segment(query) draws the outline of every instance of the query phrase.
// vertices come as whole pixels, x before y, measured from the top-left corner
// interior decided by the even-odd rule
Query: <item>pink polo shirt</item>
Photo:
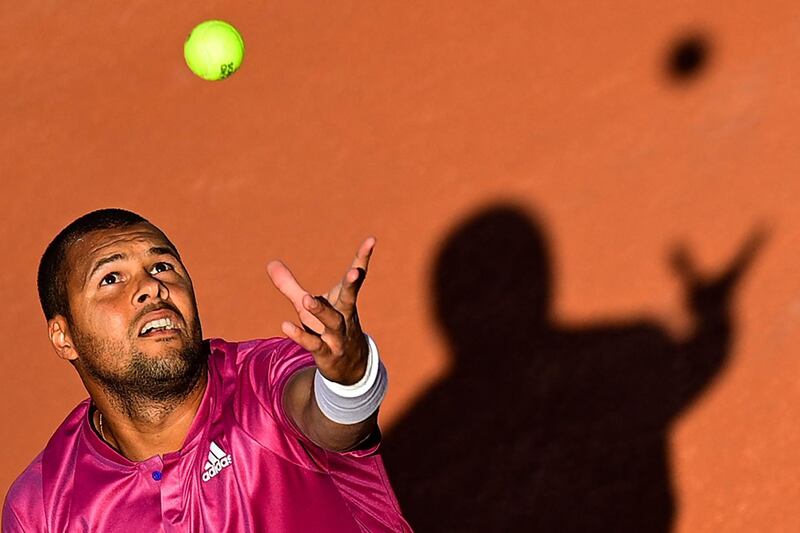
[[[289,339],[276,338],[235,343],[211,339],[207,388],[181,450],[133,463],[102,441],[89,424],[90,399],[82,401],[60,425],[44,449],[14,483],[6,497],[2,520],[3,532],[29,531],[266,532],[411,532],[401,514],[376,446],[369,449],[344,453],[327,452],[306,438],[287,417],[281,403],[284,388],[292,373],[315,364],[310,354]]]

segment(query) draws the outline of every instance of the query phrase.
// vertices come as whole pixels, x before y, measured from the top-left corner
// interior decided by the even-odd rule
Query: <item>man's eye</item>
[[[117,273],[108,273],[101,279],[100,286],[113,284],[119,281],[119,274]]]
[[[152,268],[150,273],[155,274],[169,270],[173,270],[174,268],[171,264],[164,262],[157,262]]]

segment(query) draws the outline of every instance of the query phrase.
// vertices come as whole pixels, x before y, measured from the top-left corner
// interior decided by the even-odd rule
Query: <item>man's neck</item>
[[[207,372],[202,372],[192,390],[180,401],[164,405],[152,403],[139,409],[132,417],[115,407],[105,394],[92,395],[99,411],[94,420],[95,426],[100,430],[104,440],[130,461],[141,461],[151,457],[179,450],[182,446],[201,403],[207,384]]]

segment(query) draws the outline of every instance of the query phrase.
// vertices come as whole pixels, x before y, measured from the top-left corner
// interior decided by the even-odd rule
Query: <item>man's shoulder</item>
[[[16,528],[6,528],[11,525],[25,526],[19,522],[32,518],[38,518],[43,516],[43,507],[42,457],[44,452],[40,452],[37,456],[12,484],[6,495],[3,510],[3,531],[16,531]]]
[[[243,359],[255,352],[260,352],[280,349],[285,347],[290,343],[294,343],[290,339],[282,337],[272,337],[237,341],[231,341],[220,338],[211,338],[207,339],[212,357],[217,357],[221,356],[227,358]]]
[[[238,368],[249,361],[257,359],[267,362],[275,358],[282,360],[302,358],[310,355],[304,348],[288,338],[282,337],[272,337],[268,338],[239,341],[229,341],[219,338],[208,339],[210,350],[210,362],[215,366],[223,368],[232,366]]]
[[[33,494],[38,496],[41,501],[42,489],[42,457],[44,452],[42,451],[36,457],[18,477],[12,484],[6,496],[6,501],[13,501],[24,500],[28,498]]]
[[[293,373],[300,369],[314,364],[312,354],[289,338],[273,337],[269,338],[232,342],[217,338],[208,339],[210,347],[209,364],[209,371],[212,378],[231,385],[217,388],[218,393],[226,394],[241,390],[242,386],[253,390],[262,401],[272,397],[272,390],[278,390]]]
[[[19,498],[35,492],[41,501],[43,481],[43,468],[48,456],[56,456],[60,462],[75,449],[79,436],[81,425],[89,406],[90,399],[88,398],[79,403],[65,418],[53,433],[44,448],[18,477],[12,485],[7,495],[6,501]]]

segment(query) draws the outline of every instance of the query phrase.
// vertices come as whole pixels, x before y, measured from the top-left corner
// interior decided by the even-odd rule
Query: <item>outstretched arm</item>
[[[358,383],[364,377],[367,367],[369,347],[359,321],[356,306],[358,292],[365,279],[369,262],[376,240],[371,236],[361,244],[351,265],[340,282],[324,295],[313,296],[303,289],[289,269],[281,261],[272,261],[267,265],[268,274],[276,287],[294,305],[301,325],[286,321],[280,326],[283,332],[313,355],[317,367],[298,372],[289,382],[285,390],[284,405],[287,412],[303,434],[322,447],[336,451],[346,451],[356,447],[370,437],[377,429],[377,410],[364,420],[349,424],[336,423],[322,412],[315,397],[315,375],[317,371],[328,381],[348,386]]]

